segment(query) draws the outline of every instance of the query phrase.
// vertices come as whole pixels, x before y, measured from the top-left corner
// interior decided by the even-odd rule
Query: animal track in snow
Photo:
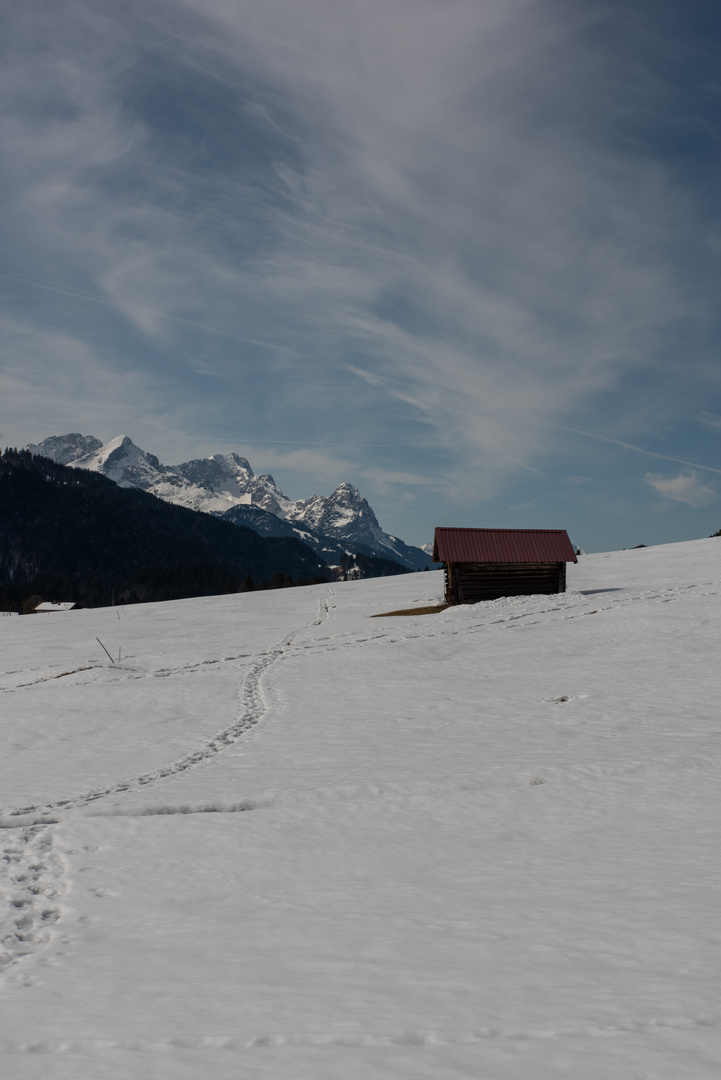
[[[59,822],[61,812],[86,807],[104,797],[147,784],[193,767],[220,752],[261,719],[265,712],[261,683],[263,675],[283,654],[282,645],[287,647],[310,624],[306,624],[284,635],[279,643],[257,656],[243,680],[239,714],[233,724],[213,737],[202,749],[155,771],[44,805],[36,805],[16,809],[0,820],[0,829],[6,830],[7,840],[0,849],[0,867],[6,871],[0,879],[0,972],[49,942],[52,936],[52,928],[63,912],[56,899],[64,892],[64,864],[53,846],[53,829],[48,827]],[[114,895],[111,890],[95,889],[95,896],[109,898]],[[202,662],[192,666],[196,669],[206,663],[221,663],[234,658]],[[319,606],[316,625],[324,620],[325,611]],[[36,815],[32,822],[17,820],[32,814]],[[58,676],[50,675],[39,681]]]
[[[718,1030],[721,1017],[716,1013],[701,1014],[634,1017],[620,1017],[615,1024],[591,1023],[553,1027],[528,1025],[500,1024],[472,1029],[405,1028],[401,1030],[338,1030],[303,1032],[294,1031],[238,1032],[189,1032],[184,1035],[159,1039],[147,1038],[118,1039],[96,1038],[71,1038],[60,1041],[48,1039],[30,1043],[4,1043],[1,1048],[5,1054],[29,1053],[38,1056],[61,1054],[86,1054],[93,1051],[130,1051],[134,1056],[162,1051],[164,1061],[186,1052],[211,1052],[219,1050],[230,1053],[256,1049],[291,1048],[326,1048],[334,1046],[353,1048],[408,1048],[433,1050],[440,1047],[465,1046],[503,1040],[522,1041],[558,1040],[597,1037],[622,1037],[637,1033],[654,1035],[664,1031],[701,1029]]]
[[[18,682],[8,685],[0,686],[0,693],[7,692],[13,692],[20,689],[24,689],[32,687],[57,679],[103,667],[99,662],[91,665],[86,665],[76,668],[70,670],[47,674],[28,682]],[[12,672],[3,674],[2,678],[6,678],[13,674],[19,674],[24,677],[27,677],[27,672]]]
[[[353,636],[350,632],[343,639],[319,638],[304,643],[297,649],[314,653],[342,650],[359,646],[366,647],[381,644],[395,644],[414,640],[473,634],[493,629],[514,629],[516,623],[523,620],[525,626],[541,625],[551,620],[542,616],[557,616],[563,619],[572,619],[614,609],[619,606],[644,600],[663,601],[683,599],[676,594],[715,584],[711,581],[630,596],[615,597],[604,607],[591,610],[577,610],[588,606],[584,594],[568,593],[558,594],[559,599],[557,603],[538,609],[505,614],[500,613],[509,609],[505,606],[491,611],[483,604],[477,605],[486,618],[464,625],[457,625],[455,619],[438,615],[434,617],[434,629],[428,632],[398,634],[395,628],[362,637]],[[698,595],[717,595],[715,591]],[[489,620],[488,615],[499,615]]]
[[[314,620],[284,634],[278,642],[269,649],[257,655],[255,660],[249,667],[241,687],[239,714],[231,725],[214,736],[201,748],[167,765],[135,777],[122,779],[110,785],[44,804],[34,804],[9,810],[6,817],[0,820],[0,826],[10,828],[10,819],[82,808],[89,806],[100,799],[132,789],[144,786],[177,774],[207,761],[231,745],[243,734],[259,722],[266,710],[260,683],[266,671],[284,655],[284,648],[290,646],[296,636],[323,621],[328,611],[328,605],[321,600],[318,604],[317,616]],[[54,823],[51,819],[40,822],[44,824]],[[195,664],[196,669],[203,665]]]
[[[165,678],[180,675],[193,674],[203,667],[220,665],[252,657],[251,653],[241,653],[236,655],[218,658],[212,658],[173,667],[142,671],[126,666],[131,656],[123,657],[123,664],[116,663],[112,669],[106,663],[100,662],[57,673],[49,673],[31,681],[17,682],[0,687],[0,693],[9,693],[32,688],[54,680],[85,672],[99,671],[106,673],[107,677],[102,681],[106,684],[156,678]],[[81,685],[96,686],[99,682],[91,677],[75,681],[74,686]]]
[[[0,887],[0,972],[50,941],[54,924],[63,913],[57,899],[64,893],[64,866],[61,856],[54,850],[52,832],[40,824],[16,830],[7,834],[7,841],[0,849],[0,863],[5,871]]]

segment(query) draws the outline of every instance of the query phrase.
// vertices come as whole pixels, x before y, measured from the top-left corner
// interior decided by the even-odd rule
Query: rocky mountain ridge
[[[128,436],[120,436],[104,444],[94,436],[72,433],[62,436],[50,436],[38,444],[30,444],[25,449],[71,467],[102,473],[122,487],[139,488],[175,504],[225,517],[229,520],[269,534],[269,520],[263,519],[264,529],[258,528],[259,517],[241,510],[255,508],[290,526],[294,533],[327,560],[335,554],[357,552],[393,560],[410,569],[421,569],[430,564],[428,554],[383,531],[370,505],[353,484],[343,482],[329,497],[315,495],[303,500],[291,500],[277,487],[271,474],[255,474],[248,460],[235,453],[219,454],[170,466],[163,465],[157,457],[136,446]]]

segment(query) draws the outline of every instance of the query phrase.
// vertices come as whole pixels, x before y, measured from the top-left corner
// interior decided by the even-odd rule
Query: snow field
[[[12,747],[2,765],[5,940],[18,943],[13,898],[31,897],[38,938],[11,959],[0,982],[0,1070],[12,1080],[116,1078],[402,1079],[715,1078],[721,1065],[719,808],[718,617],[721,546],[714,540],[581,558],[565,596],[515,598],[413,618],[369,619],[368,615],[436,600],[442,584],[438,573],[162,605],[3,621],[3,745]],[[111,648],[111,627],[129,660],[54,679],[49,676],[89,662],[96,634]],[[39,908],[53,905],[57,915],[45,926]]]

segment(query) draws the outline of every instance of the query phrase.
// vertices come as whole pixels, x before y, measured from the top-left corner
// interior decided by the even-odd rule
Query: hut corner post
[[[460,602],[459,598],[456,594],[452,571],[450,563],[445,563],[443,568],[445,581],[444,602],[445,606],[453,606]]]

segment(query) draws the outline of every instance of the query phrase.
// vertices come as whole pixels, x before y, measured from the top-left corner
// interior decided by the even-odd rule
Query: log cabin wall
[[[560,593],[566,590],[566,562],[550,563],[448,563],[446,567],[446,599],[452,603],[473,603],[507,596]]]

